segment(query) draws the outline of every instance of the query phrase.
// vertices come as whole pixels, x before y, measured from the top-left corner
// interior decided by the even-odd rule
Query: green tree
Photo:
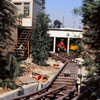
[[[54,28],[61,28],[62,23],[58,20],[54,20],[53,27]]]
[[[85,59],[85,63],[84,63],[89,73],[88,72],[87,78],[88,82],[87,82],[89,86],[91,85],[95,87],[96,87],[96,91],[93,92],[96,92],[91,94],[96,96],[95,97],[97,96],[100,91],[99,88],[100,90],[100,52],[99,54],[100,46],[100,0],[83,0],[82,10],[82,14],[81,12],[83,19],[84,20],[82,20],[84,24],[85,28],[85,33],[83,38],[83,42],[86,48],[84,48],[85,50],[85,54],[86,52],[88,56],[83,59]],[[94,100],[96,99],[92,99],[90,100]]]
[[[11,56],[10,59],[7,55],[7,51],[8,47],[13,41],[11,33],[12,33],[13,28],[15,28],[15,16],[14,11],[15,7],[7,0],[1,0],[0,3],[0,86],[5,87],[7,86],[8,87],[10,86],[11,89],[11,85],[13,89],[14,84],[13,86],[12,84],[15,82],[12,82],[13,77],[14,78],[18,75],[18,71],[19,69],[17,63],[18,62],[14,59],[16,58]],[[8,81],[5,80],[12,80],[8,82]],[[8,83],[9,85],[6,84]],[[11,81],[11,84],[10,83]]]
[[[18,65],[17,61],[15,57],[11,55],[10,57],[9,55],[9,61],[7,61],[8,60],[7,58],[6,63],[5,66],[2,67],[1,65],[0,70],[0,86],[6,88],[4,87],[14,89],[17,87],[15,83],[15,81],[16,77],[19,75],[19,63]],[[2,63],[3,63],[3,62],[2,61]]]
[[[46,60],[48,59],[49,55],[49,51],[50,49],[49,50],[51,43],[50,42],[51,40],[49,36],[49,34],[47,34],[49,26],[50,18],[49,20],[47,13],[46,15],[44,10],[45,10],[44,4],[45,4],[44,0],[43,0],[43,4],[40,12],[36,19],[36,20],[33,27],[33,32],[31,38],[31,51],[34,64],[35,63],[39,65],[46,65]]]
[[[76,24],[75,19],[79,14],[79,9],[75,8],[72,10],[73,18],[74,16],[73,28],[75,27],[75,22]]]
[[[11,3],[6,0],[1,0],[0,13],[0,42],[2,42],[4,48],[5,46],[7,49],[8,45],[8,38],[10,41],[14,41],[13,40],[11,37],[11,32],[12,30],[15,26],[15,18],[14,11],[14,7]]]

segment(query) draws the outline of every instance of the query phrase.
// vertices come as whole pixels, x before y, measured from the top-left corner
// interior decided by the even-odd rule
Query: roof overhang
[[[65,38],[69,38],[67,37],[72,38],[82,38],[82,30],[78,29],[71,29],[61,28],[57,29],[59,28],[54,29],[53,27],[53,29],[49,29],[48,34],[50,34],[50,37]]]

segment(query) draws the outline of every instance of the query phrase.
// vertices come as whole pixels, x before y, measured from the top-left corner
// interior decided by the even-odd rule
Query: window
[[[18,9],[18,15],[22,13],[21,12],[22,4],[20,3],[14,3]]]
[[[29,16],[29,12],[31,11],[29,11],[30,5],[30,3],[24,3],[24,15],[25,15]]]

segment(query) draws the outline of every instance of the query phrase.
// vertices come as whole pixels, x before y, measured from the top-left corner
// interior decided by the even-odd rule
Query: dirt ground
[[[7,92],[11,91],[11,89],[4,88],[0,88],[0,95]]]
[[[28,60],[24,60],[19,63],[20,65],[21,70],[22,74],[21,72],[22,75],[21,76],[17,78],[16,83],[17,85],[21,86],[25,84],[28,84],[37,82],[41,83],[50,81],[52,78],[56,73],[63,65],[63,63],[59,61],[55,61],[54,59],[50,58],[48,59],[47,64],[49,64],[49,66],[39,66],[33,63],[32,64],[32,59],[30,58],[26,59]],[[5,88],[5,89],[1,87],[0,90],[0,95],[7,92],[11,91],[13,90],[9,89]],[[32,76],[30,75],[30,71],[32,68]],[[37,77],[37,76],[41,78],[39,80]],[[56,65],[57,63],[57,67]],[[43,77],[40,77],[41,76]]]
[[[22,67],[26,68],[26,71],[24,71],[25,75],[22,76],[24,77],[36,79],[34,80],[41,82],[45,82],[43,79],[40,81],[37,79],[36,78],[36,76],[42,76],[46,78],[46,81],[52,80],[51,79],[54,75],[63,65],[63,63],[59,61],[56,61],[50,57],[47,62],[48,65],[49,63],[49,66],[40,66],[36,64],[32,63],[32,59],[31,58],[24,61],[20,62],[20,67],[24,68]],[[19,81],[20,80],[22,81],[22,77],[21,79],[19,77]],[[31,73],[32,71],[32,76],[30,75]]]
[[[21,86],[25,84],[29,84],[37,82],[40,83],[42,83],[50,81],[58,71],[64,64],[62,62],[58,61],[56,61],[50,57],[47,62],[48,65],[49,63],[49,66],[39,66],[33,63],[32,64],[32,60],[33,59],[29,58],[26,60],[24,60],[19,63],[20,65],[21,70],[22,74],[21,76],[17,78],[16,83],[17,85]],[[0,88],[0,94],[1,94],[11,91],[11,89],[6,89]],[[86,72],[85,67],[82,67],[81,69],[81,73],[83,74],[84,77],[87,73],[87,70]],[[80,69],[78,69],[78,74],[80,73]],[[85,78],[82,78],[82,82],[84,79]],[[79,78],[78,81],[79,83]],[[32,71],[32,75],[31,73]]]

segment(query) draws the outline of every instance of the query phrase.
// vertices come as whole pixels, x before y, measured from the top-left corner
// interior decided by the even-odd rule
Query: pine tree
[[[13,42],[13,40],[11,36],[12,29],[15,27],[15,18],[14,11],[14,7],[11,3],[6,0],[1,0],[0,3],[1,3],[0,6],[0,57],[2,54],[2,52],[4,56],[6,52],[6,49],[8,49],[8,45],[12,43],[10,42]],[[2,58],[1,56],[0,59]]]
[[[13,42],[12,36],[11,34],[14,27],[15,29],[15,18],[14,9],[15,7],[7,0],[1,0],[0,3],[0,86],[9,88],[13,88],[15,85],[14,80],[11,79],[15,79],[13,78],[17,77],[19,69],[17,62],[15,59],[15,57],[11,56],[10,59],[7,55],[7,51],[8,47],[11,43],[12,42]]]
[[[13,27],[15,27],[15,18],[14,11],[14,7],[11,3],[6,0],[1,0],[0,5],[1,5],[0,8],[0,69],[5,69],[2,67],[6,66],[7,62],[7,55],[6,54],[9,43],[7,42],[10,41],[10,42],[14,40],[11,38],[11,32]],[[0,70],[1,72],[4,70]]]
[[[84,54],[88,56],[84,56],[85,61],[84,64],[85,65],[87,70],[88,70],[88,73],[87,78],[88,82],[87,82],[89,86],[93,86],[96,87],[96,91],[93,91],[95,92],[91,94],[97,96],[100,91],[99,88],[100,90],[100,52],[99,54],[100,46],[100,0],[83,0],[82,13],[83,20],[84,26],[88,26],[87,27],[85,30],[84,36],[83,38],[84,48],[85,46],[84,50],[86,51],[83,51],[87,54]],[[95,100],[94,98],[93,100]]]
[[[2,43],[5,44],[7,47],[8,43],[7,45],[8,39],[11,41],[13,41],[13,39],[11,37],[11,32],[13,28],[14,26],[15,28],[15,20],[14,7],[11,3],[6,0],[3,0],[1,1],[2,5],[0,7],[0,42],[4,42]]]
[[[48,33],[47,33],[48,31],[50,19],[49,19],[47,14],[46,14],[44,10],[45,10],[44,3],[45,5],[45,1],[43,0],[42,4],[43,2],[43,4],[41,8],[41,10],[38,16],[37,17],[33,27],[33,31],[31,39],[31,51],[34,64],[35,63],[39,65],[46,65],[46,60],[48,59],[49,55],[49,50],[51,49],[49,49],[51,44],[50,42],[51,40]]]

